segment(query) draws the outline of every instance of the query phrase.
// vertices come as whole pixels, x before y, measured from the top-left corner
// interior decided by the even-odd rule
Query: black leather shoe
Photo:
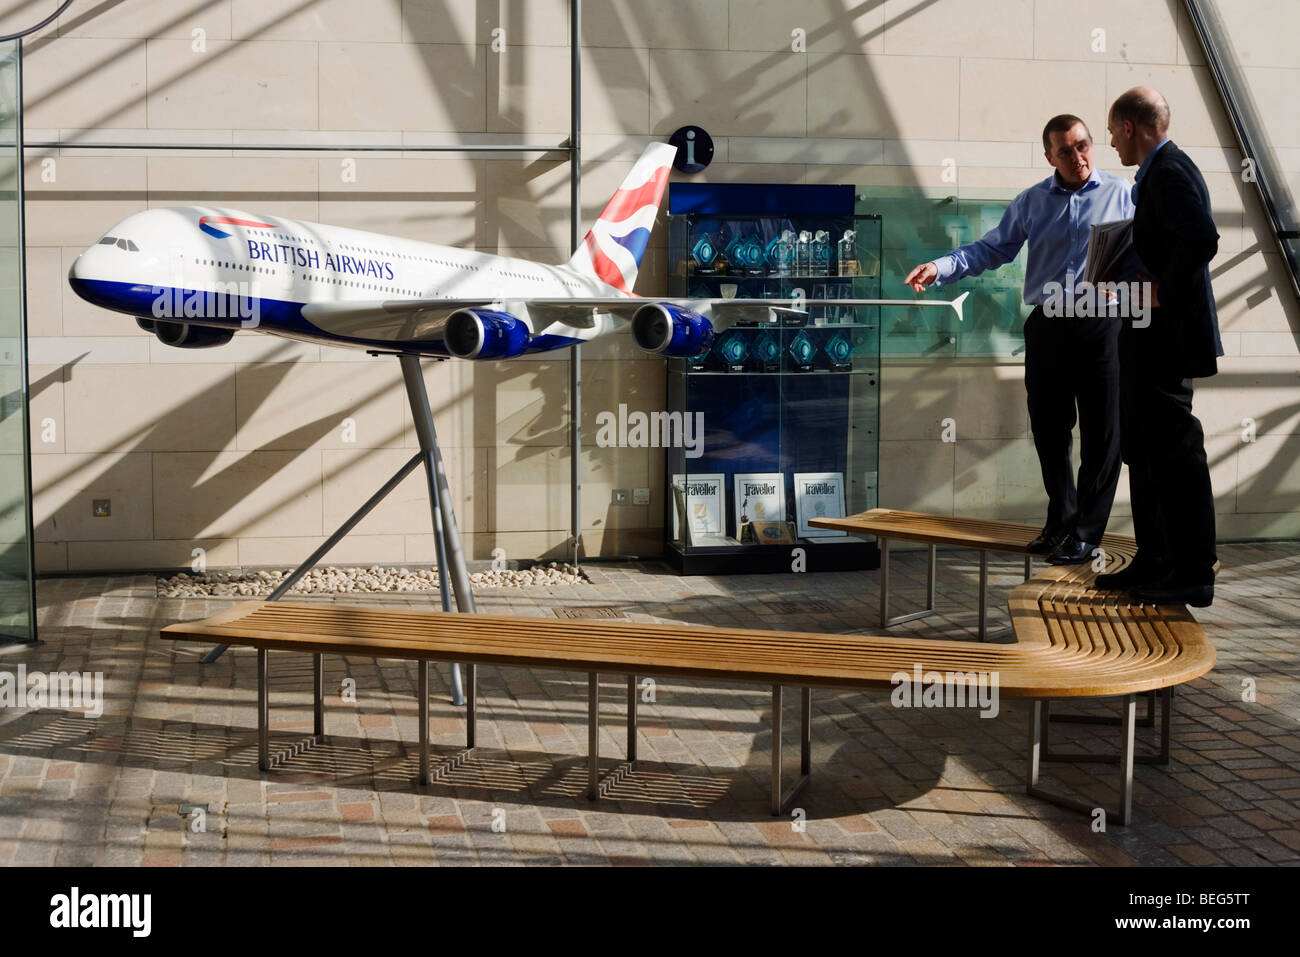
[[[1090,559],[1095,548],[1095,544],[1082,541],[1073,535],[1068,535],[1052,553],[1047,556],[1047,560],[1050,564],[1063,565],[1081,563]]]
[[[1097,575],[1092,586],[1099,590],[1124,590],[1154,584],[1168,576],[1171,567],[1163,561],[1157,560],[1146,561],[1140,552],[1131,564],[1118,572]]]
[[[1172,574],[1156,582],[1129,589],[1132,597],[1144,603],[1155,604],[1181,604],[1196,607],[1207,607],[1213,603],[1214,584],[1190,584],[1179,580]]]
[[[1061,533],[1052,532],[1045,529],[1026,545],[1026,551],[1030,554],[1049,554],[1056,550],[1067,536]]]

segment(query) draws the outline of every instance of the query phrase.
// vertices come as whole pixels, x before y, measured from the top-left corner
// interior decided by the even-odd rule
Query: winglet
[[[963,321],[963,301],[967,298],[970,293],[966,291],[948,303],[953,308],[956,313],[958,321]]]

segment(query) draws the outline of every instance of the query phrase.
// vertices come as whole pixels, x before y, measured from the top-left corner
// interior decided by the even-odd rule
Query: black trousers
[[[1193,380],[1159,372],[1161,364],[1138,338],[1147,330],[1125,329],[1121,341],[1121,407],[1122,455],[1129,469],[1133,519],[1138,549],[1137,561],[1145,567],[1170,570],[1180,584],[1212,584],[1217,557],[1215,543],[1215,508],[1202,427],[1192,412]]]
[[[1027,317],[1024,328],[1026,348],[1025,377],[1030,422],[1049,505],[1045,528],[1052,532],[1075,534],[1081,541],[1098,543],[1107,525],[1121,467],[1120,409],[1120,372],[1117,343],[1120,323],[1114,318],[1084,319],[1045,316],[1040,305]],[[1076,486],[1072,457],[1072,430],[1077,418],[1080,428],[1081,462]]]

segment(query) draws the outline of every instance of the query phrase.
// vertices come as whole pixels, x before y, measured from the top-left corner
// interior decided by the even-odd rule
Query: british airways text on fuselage
[[[285,263],[300,268],[323,269],[340,274],[357,275],[390,280],[396,277],[391,263],[368,258],[360,258],[341,254],[325,253],[323,267],[319,251],[300,248],[286,244],[247,239],[250,260],[259,260],[278,264]]]

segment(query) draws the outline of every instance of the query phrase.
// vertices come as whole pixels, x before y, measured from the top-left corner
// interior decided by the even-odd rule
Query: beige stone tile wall
[[[568,132],[568,7],[565,0],[178,0],[79,5],[25,46],[26,137],[82,146],[27,154],[27,239],[38,561],[43,571],[189,566],[198,547],[211,565],[295,563],[417,448],[398,373],[392,361],[243,332],[227,347],[193,352],[166,348],[129,321],[85,304],[67,289],[66,272],[78,253],[125,216],[142,209],[205,202],[553,261],[568,253],[568,165],[555,156],[394,153],[152,152],[94,150],[100,142],[415,144],[508,141],[560,144]],[[1300,536],[1300,314],[1182,6],[1167,0],[899,0],[851,5],[832,0],[587,0],[583,24],[583,230],[599,212],[645,144],[691,122],[715,136],[717,157],[699,181],[829,183],[1017,191],[1048,175],[1037,137],[1048,114],[1079,112],[1099,135],[1098,165],[1125,175],[1102,133],[1109,99],[1138,82],[1158,85],[1174,106],[1173,136],[1205,170],[1222,239],[1213,270],[1227,352],[1218,378],[1198,385],[1196,407],[1205,424],[1223,537]],[[522,362],[427,364],[425,376],[468,549],[475,559],[562,557],[569,528],[568,353],[561,353]],[[1038,522],[1043,506],[1018,361],[962,360],[942,351],[927,359],[888,360],[882,376],[880,504]],[[664,367],[621,338],[583,349],[583,546],[588,555],[658,554],[662,543],[662,451],[595,447],[597,412],[663,408]],[[1300,12],[1290,0],[1255,0],[1274,30],[1256,30],[1241,59],[1271,94],[1265,106],[1293,178],[1300,179],[1292,43]],[[328,557],[337,562],[429,561],[434,553],[422,478],[417,472]],[[637,288],[650,295],[666,286],[666,229],[658,228]],[[0,3],[0,26],[45,15],[55,0]],[[650,506],[611,506],[613,488],[651,487]],[[1126,530],[1127,491],[1122,482],[1112,529]],[[944,418],[957,420],[957,442],[942,441]],[[112,499],[111,517],[91,516],[98,498]],[[957,183],[943,179],[947,159],[956,162]]]

